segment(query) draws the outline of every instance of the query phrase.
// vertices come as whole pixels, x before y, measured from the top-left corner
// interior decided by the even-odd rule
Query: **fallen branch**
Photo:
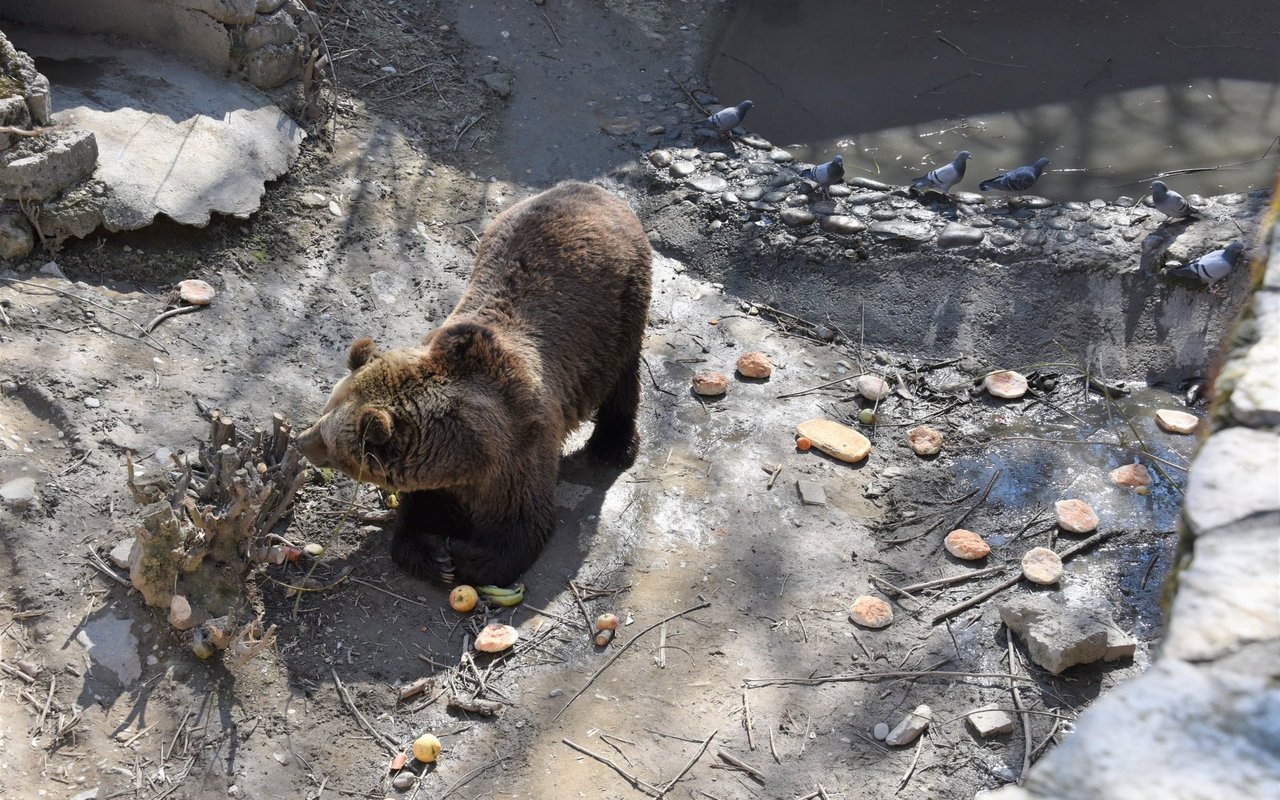
[[[908,783],[914,772],[926,737],[922,734],[920,737],[912,759],[900,782],[895,790],[895,794],[901,791]]]
[[[718,729],[712,732],[702,743],[698,750],[672,780],[665,785],[655,797],[659,799],[668,793],[675,785],[696,763],[706,750],[712,740],[718,733]]]
[[[617,764],[607,757],[594,752],[566,738],[562,738],[562,742],[573,749],[598,761],[612,768],[635,788],[657,798],[662,796],[665,792],[635,776]]]
[[[822,677],[802,678],[781,678],[745,679],[744,683],[750,688],[761,688],[769,686],[792,685],[813,686],[831,683],[910,678],[935,677],[995,679],[1016,679],[1031,682],[1030,678],[1022,676],[1015,676],[1008,673],[983,673],[955,671],[916,670],[918,671],[890,671],[835,675]]]
[[[1006,568],[1003,564],[970,573],[913,584],[900,588],[905,592],[915,592],[957,584],[1003,572]]]
[[[1021,581],[1023,576],[1020,570],[1014,576],[972,598],[941,612],[933,618],[932,624],[936,625],[978,604]],[[1101,531],[1058,554],[1060,559],[1064,562],[1090,546],[1122,531],[1117,529],[1106,531]]]
[[[355,704],[348,691],[339,678],[335,668],[330,668],[339,695],[360,724],[374,739],[385,747],[393,756],[403,751],[402,747],[388,736],[377,729],[371,724]]]
[[[0,134],[6,134],[27,137],[38,137],[64,128],[65,126],[61,124],[57,124],[50,126],[27,129],[10,126],[0,126]]]
[[[717,756],[731,766],[745,772],[753,778],[762,784],[766,782],[764,774],[755,768],[726,752],[722,750],[717,750]]]
[[[553,721],[558,720],[563,713],[583,694],[596,679],[638,640],[650,631],[667,622],[698,610],[708,607],[712,604],[708,601],[703,601],[702,603],[671,615],[659,621],[652,624],[637,634],[629,640],[589,678],[583,686],[574,694],[560,711],[553,717]]]
[[[1022,769],[1017,780],[1017,785],[1022,785],[1026,778],[1030,767],[1032,746],[1030,720],[1023,705],[1016,682],[1011,680],[1010,687],[1015,707],[1017,708],[1022,726],[1024,740]],[[1007,626],[1005,627],[1009,662],[1009,670],[1011,674],[1017,674],[1017,658],[1013,643],[1013,633]]]
[[[195,312],[204,307],[199,305],[186,305],[167,310],[159,314],[144,326],[145,332],[149,333],[155,329],[160,323],[172,317]]]

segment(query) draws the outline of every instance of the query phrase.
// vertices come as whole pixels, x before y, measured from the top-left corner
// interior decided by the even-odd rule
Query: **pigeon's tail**
[[[915,178],[911,185],[911,188],[917,190],[924,190],[930,188],[933,184],[931,178],[932,172],[928,175],[922,176]]]
[[[999,178],[985,180],[978,184],[979,191],[984,191],[999,190],[1003,188]]]
[[[815,176],[813,167],[806,167],[801,170],[800,175],[802,179],[813,181],[817,180]]]
[[[1203,280],[1204,277],[1197,268],[1199,266],[1197,262],[1192,262],[1190,265],[1166,268],[1164,272],[1165,276]]]

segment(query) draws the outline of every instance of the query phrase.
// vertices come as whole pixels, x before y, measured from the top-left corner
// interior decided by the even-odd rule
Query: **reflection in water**
[[[1183,193],[1213,194],[1271,187],[1280,158],[1280,82],[1280,5],[1272,0],[1243,0],[1216,9],[1208,27],[1203,3],[1169,0],[1154,9],[1125,2],[1032,4],[993,0],[935,4],[850,2],[846,0],[743,0],[726,30],[711,75],[713,87],[726,103],[749,97],[755,102],[749,126],[808,160],[824,160],[842,151],[849,175],[872,175],[897,185],[949,161],[962,148],[973,152],[966,179],[956,189],[975,191],[978,181],[1045,155],[1053,162],[1035,192],[1061,200],[1140,196],[1153,176],[1166,171],[1231,164],[1221,169],[1170,176],[1169,185]]]

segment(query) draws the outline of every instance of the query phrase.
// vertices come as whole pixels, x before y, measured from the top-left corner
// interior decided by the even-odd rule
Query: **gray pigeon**
[[[951,188],[960,182],[965,175],[966,163],[971,156],[970,151],[960,151],[952,162],[915,179],[911,186],[911,190],[922,191],[937,191],[948,195]]]
[[[830,186],[841,182],[844,176],[843,159],[838,153],[831,161],[803,169],[800,174],[803,179],[814,182],[825,189]]]
[[[706,123],[719,133],[724,134],[741,125],[747,113],[753,106],[753,102],[749,100],[744,100],[736,106],[727,107],[706,117]]]
[[[1012,194],[1019,194],[1028,191],[1037,181],[1050,161],[1046,156],[1038,159],[1034,164],[1021,166],[994,178],[981,182],[978,188],[982,191],[996,190]]]
[[[1197,278],[1212,289],[1213,285],[1228,275],[1239,260],[1244,250],[1243,243],[1233,242],[1225,248],[1207,253],[1193,260],[1184,266],[1169,268],[1163,272],[1167,276]]]
[[[1167,217],[1173,219],[1197,217],[1198,213],[1182,195],[1168,188],[1164,182],[1157,180],[1151,183],[1151,189],[1153,201],[1153,206]]]

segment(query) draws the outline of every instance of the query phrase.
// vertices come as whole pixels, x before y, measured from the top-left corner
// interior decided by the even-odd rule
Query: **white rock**
[[[109,554],[109,558],[116,566],[126,570],[130,569],[131,563],[131,553],[136,539],[132,537],[121,540],[113,547]]]
[[[991,704],[970,712],[966,718],[976,733],[983,738],[1012,732],[1015,724],[1014,718],[1006,712],[1000,709],[997,704]]]
[[[881,722],[875,725],[873,729],[873,736],[878,740],[883,741],[888,736],[890,729],[887,723]]]
[[[0,487],[0,500],[9,508],[16,511],[22,511],[30,507],[36,496],[36,480],[32,477],[20,477],[7,482]]]
[[[1027,552],[1022,559],[1022,568],[1024,576],[1031,582],[1043,585],[1055,584],[1059,581],[1063,573],[1063,568],[1061,559],[1055,551],[1042,547],[1036,547]]]
[[[1199,423],[1199,418],[1192,414],[1183,411],[1167,409],[1160,409],[1155,412],[1155,418],[1159,427],[1167,432],[1185,435],[1194,433]]]
[[[891,746],[900,746],[909,744],[917,739],[929,725],[933,713],[928,705],[920,705],[903,719],[886,737],[885,743]]]
[[[1010,629],[1022,637],[1034,662],[1054,674],[1060,674],[1073,665],[1090,663],[1110,657],[1114,659],[1129,657],[1136,650],[1136,642],[1120,631],[1115,622],[1100,609],[1086,610],[1066,607],[1057,599],[1044,595],[1014,596],[1000,605],[1000,618]]]

